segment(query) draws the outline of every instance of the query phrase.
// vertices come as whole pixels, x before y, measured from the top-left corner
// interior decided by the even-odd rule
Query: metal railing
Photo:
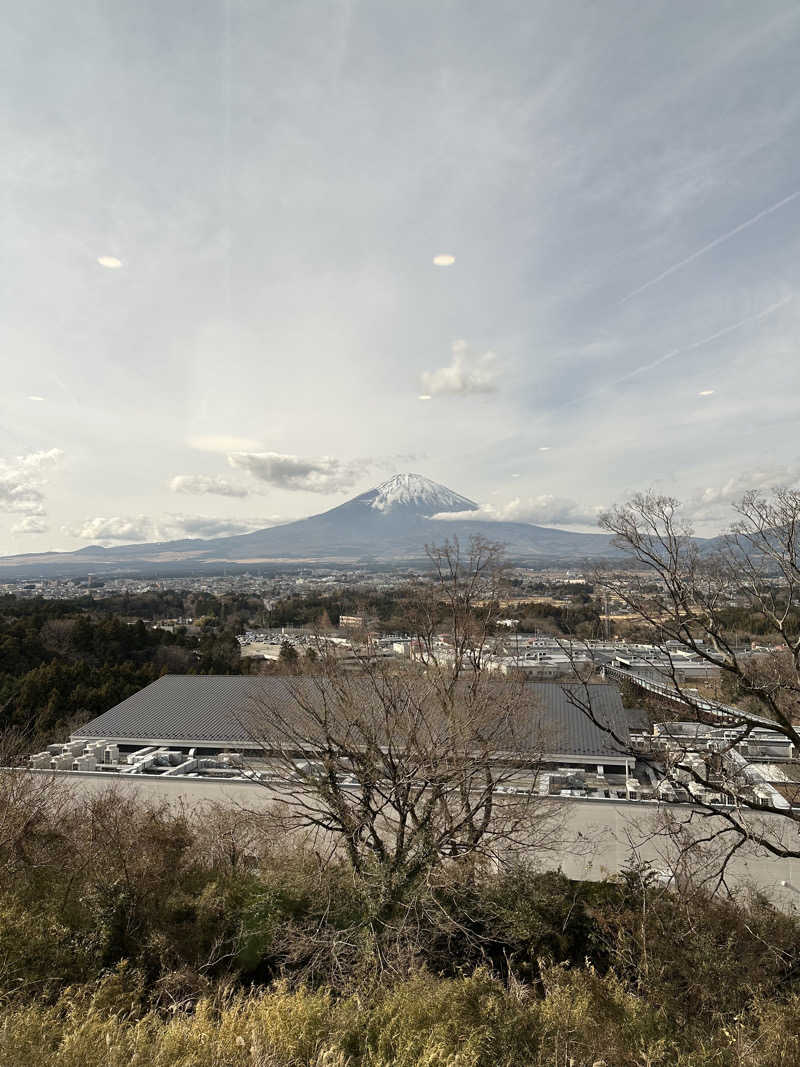
[[[610,665],[604,665],[601,669],[604,677],[620,681],[627,681],[641,688],[695,711],[699,711],[723,722],[747,723],[765,727],[773,730],[777,727],[774,721],[723,703],[698,697],[689,697],[673,687],[662,684],[644,676]]]

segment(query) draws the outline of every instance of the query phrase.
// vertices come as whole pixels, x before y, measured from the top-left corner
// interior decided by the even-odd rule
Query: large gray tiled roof
[[[541,708],[542,737],[548,752],[581,756],[606,756],[619,755],[622,750],[609,734],[569,701],[570,691],[580,699],[585,699],[588,687],[593,717],[617,737],[626,741],[630,729],[647,725],[642,711],[629,712],[623,707],[619,689],[613,684],[596,683],[588,686],[554,683],[534,683],[525,687],[533,690],[532,702]]]
[[[307,692],[310,684],[302,679],[275,677],[165,675],[74,732],[75,739],[104,739],[125,744],[143,745],[147,743],[237,748],[258,747],[252,738],[260,736],[253,729],[254,714],[260,703],[289,716],[297,712],[296,692]],[[558,756],[595,757],[611,756],[621,751],[610,736],[569,703],[567,692],[571,686],[536,682],[524,685],[525,698],[531,707],[521,748],[541,748]],[[597,684],[589,686],[595,718],[611,727],[618,736],[625,738],[631,721],[621,702],[619,691],[614,685]]]
[[[82,727],[72,735],[77,738],[104,738],[110,740],[192,742],[200,744],[239,744],[250,740],[249,733],[242,724],[242,716],[261,699],[284,698],[288,706],[292,698],[286,679],[279,677],[165,675]]]

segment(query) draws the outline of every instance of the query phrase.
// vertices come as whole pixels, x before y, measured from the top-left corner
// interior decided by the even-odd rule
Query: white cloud
[[[176,475],[170,480],[169,487],[173,493],[194,494],[207,494],[243,498],[249,496],[249,490],[243,486],[236,485],[219,476],[193,475]]]
[[[0,474],[0,509],[9,512],[19,512],[31,514],[45,514],[44,496],[40,489],[28,484],[21,484],[7,478]]]
[[[227,435],[197,435],[187,438],[188,446],[199,451],[219,453],[258,451],[262,446],[260,442],[249,438]]]
[[[752,469],[737,473],[721,484],[697,490],[688,500],[686,506],[687,513],[696,517],[703,517],[719,505],[734,503],[750,490],[769,490],[780,487],[794,487],[800,480],[800,464],[792,465],[774,465],[767,467]]]
[[[35,516],[29,515],[13,525],[11,528],[11,533],[16,534],[42,534],[47,532],[49,528],[45,521]]]
[[[148,543],[190,538],[210,538],[245,533],[279,524],[283,520],[279,517],[243,519],[234,519],[197,515],[170,514],[156,519],[145,515],[123,516],[98,516],[87,518],[76,524],[62,527],[62,532],[67,535],[93,544],[128,543]]]
[[[107,517],[97,516],[69,526],[62,527],[62,533],[94,543],[117,541],[137,542],[157,539],[154,535],[155,525],[152,519],[142,516],[125,518],[118,516]]]
[[[465,520],[478,520],[502,522],[518,522],[542,525],[573,526],[596,526],[599,516],[606,509],[600,505],[587,507],[570,498],[556,496],[552,494],[543,494],[536,497],[523,498],[517,497],[502,505],[495,506],[487,504],[482,505],[478,511],[435,514],[432,518],[440,521]]]
[[[423,372],[421,378],[423,396],[447,395],[458,395],[463,396],[496,392],[498,372],[495,353],[489,351],[478,357],[469,353],[467,343],[461,339],[452,344],[452,356],[450,364],[430,372]]]
[[[202,516],[182,516],[179,523],[184,536],[191,537],[210,538],[250,532],[280,524],[283,520],[279,518],[233,519]]]
[[[303,457],[273,452],[257,452],[237,451],[230,454],[227,459],[233,468],[245,470],[261,481],[279,489],[326,493],[345,491],[351,488],[373,465],[372,461],[344,462],[332,457]]]
[[[536,497],[516,498],[503,508],[503,518],[508,521],[519,521],[540,524],[595,526],[600,515],[605,509],[602,505],[588,506],[581,504],[573,499],[552,494],[542,494]]]
[[[429,516],[430,519],[440,521],[462,521],[466,520],[477,521],[500,521],[501,517],[498,510],[487,504],[488,505],[481,505],[477,510],[437,513]]]
[[[63,456],[61,450],[54,448],[23,455],[9,461],[0,460],[0,511],[42,516],[45,512],[45,498],[42,489],[46,483],[49,472],[56,466]]]

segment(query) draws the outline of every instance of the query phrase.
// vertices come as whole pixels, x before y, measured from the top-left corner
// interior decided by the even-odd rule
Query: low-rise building
[[[30,766],[43,770],[129,774],[185,774],[191,776],[235,776],[248,760],[269,758],[274,746],[282,747],[282,739],[269,732],[275,709],[284,722],[299,712],[302,699],[315,698],[326,683],[319,679],[254,676],[221,676],[165,675],[74,732],[68,741],[30,757]],[[594,785],[580,787],[609,789],[607,774],[622,775],[620,788],[626,796],[626,782],[632,770],[629,752],[613,738],[627,739],[632,729],[642,728],[641,713],[624,710],[616,685],[593,684],[590,689],[596,722],[591,721],[570,698],[583,694],[583,688],[549,683],[526,683],[521,690],[521,707],[505,749],[498,743],[498,758],[507,764],[550,773],[563,789],[559,778],[589,775]],[[370,687],[363,686],[363,701],[374,699]],[[359,694],[358,679],[353,680],[353,693]]]

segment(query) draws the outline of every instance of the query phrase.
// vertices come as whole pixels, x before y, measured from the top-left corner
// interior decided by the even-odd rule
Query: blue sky
[[[480,502],[488,515],[587,528],[599,509],[649,487],[683,498],[701,533],[726,525],[730,504],[745,488],[797,484],[800,296],[800,6],[786,2],[479,2],[397,3],[210,0],[62,5],[6,3],[0,69],[4,145],[0,429],[0,551],[16,552],[244,530],[323,510],[399,471],[419,471]]]

